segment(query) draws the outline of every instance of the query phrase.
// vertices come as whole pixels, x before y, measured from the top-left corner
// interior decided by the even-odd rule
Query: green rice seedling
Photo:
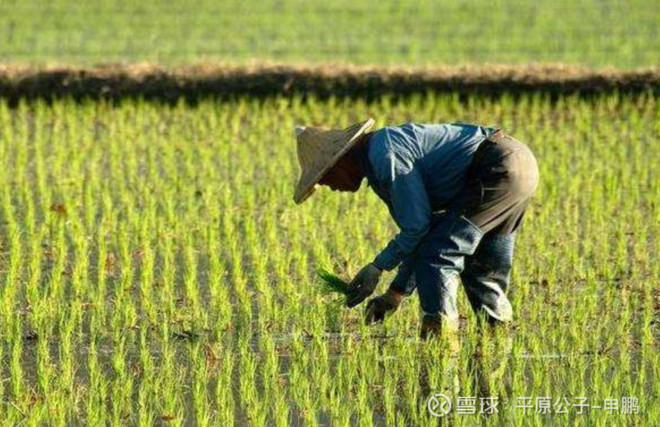
[[[321,280],[321,292],[325,295],[337,295],[346,296],[348,291],[348,283],[343,279],[330,271],[324,267],[320,266],[322,267],[317,267],[316,272],[318,276]]]
[[[203,351],[202,343],[197,341],[189,344],[190,359],[193,366],[191,367],[193,378],[192,402],[194,407],[194,414],[195,424],[201,426],[207,426],[211,425],[210,405],[207,394],[207,385],[210,379],[208,366]]]

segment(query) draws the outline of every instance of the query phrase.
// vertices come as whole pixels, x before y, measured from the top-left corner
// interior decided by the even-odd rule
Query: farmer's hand
[[[377,297],[370,300],[367,304],[365,311],[365,323],[370,324],[376,322],[382,322],[387,314],[395,312],[401,303],[405,295],[396,291],[389,289],[387,292]]]
[[[361,269],[352,280],[349,284],[347,294],[347,307],[351,308],[361,303],[374,292],[382,273],[383,272],[372,263],[370,263]]]

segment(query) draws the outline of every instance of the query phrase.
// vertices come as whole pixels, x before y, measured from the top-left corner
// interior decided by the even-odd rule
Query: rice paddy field
[[[0,425],[171,426],[247,425],[252,426],[357,426],[497,425],[650,426],[659,424],[660,324],[659,263],[660,201],[660,105],[653,95],[549,98],[540,96],[462,99],[447,93],[396,100],[385,97],[374,102],[288,98],[168,105],[140,102],[21,102],[15,109],[0,101],[0,372]],[[354,195],[318,191],[305,205],[295,207],[291,196],[298,171],[293,133],[294,124],[347,125],[369,115],[381,126],[413,120],[423,122],[465,121],[500,126],[528,144],[538,157],[542,183],[519,233],[511,292],[516,318],[510,329],[480,331],[461,290],[460,350],[453,354],[443,340],[419,341],[418,297],[413,296],[381,326],[365,327],[360,309],[348,310],[322,291],[315,269],[326,264],[347,277],[375,255],[396,231],[384,205],[366,188]],[[441,420],[428,412],[428,399],[437,392],[451,397],[455,408]]]
[[[544,1],[514,0],[467,0],[444,2],[429,0],[336,0],[330,2],[299,0],[204,0],[192,2],[180,0],[146,0],[137,2],[108,0],[81,1],[67,0],[3,0],[0,4],[0,61],[5,63],[56,64],[77,65],[104,62],[153,62],[167,64],[212,61],[244,62],[254,60],[315,63],[329,62],[409,65],[495,63],[558,63],[625,68],[656,66],[660,55],[660,2],[653,0],[566,0]]]

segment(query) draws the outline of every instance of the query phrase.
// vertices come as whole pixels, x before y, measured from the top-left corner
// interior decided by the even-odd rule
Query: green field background
[[[600,0],[568,1],[475,0],[455,1],[405,0],[401,1],[343,0],[329,2],[297,0],[223,1],[182,1],[148,0],[144,1],[4,0],[0,4],[0,62],[40,64],[86,64],[104,62],[152,62],[174,64],[202,61],[244,62],[256,59],[299,63],[338,62],[409,65],[486,63],[563,63],[624,68],[655,66],[660,58],[660,2],[653,0]]]
[[[660,101],[651,91],[641,95],[563,96],[554,99],[539,93],[494,98],[454,93],[379,97],[373,101],[293,96],[262,100],[241,96],[222,102],[164,104],[135,99],[114,102],[72,99],[0,101],[0,369],[0,425],[236,426],[438,426],[425,407],[429,395],[439,391],[455,396],[497,397],[511,406],[492,417],[450,415],[447,426],[651,426],[660,425],[660,305],[658,247],[660,228]],[[660,55],[660,1],[652,0],[519,1],[374,1],[370,0],[146,1],[0,0],[0,64],[86,66],[99,63],[155,63],[172,66],[203,62],[345,63],[418,66],[496,63],[511,64],[556,63],[625,69],[658,66]],[[498,126],[527,143],[538,158],[541,181],[518,235],[510,297],[516,314],[510,329],[481,331],[460,290],[460,349],[454,354],[443,341],[420,342],[418,298],[415,294],[383,325],[364,326],[362,309],[348,310],[322,291],[315,269],[324,264],[347,279],[376,255],[397,230],[384,205],[364,187],[358,194],[335,194],[321,188],[305,205],[297,206],[291,201],[298,170],[293,131],[295,124],[342,126],[372,116],[379,127],[407,122],[470,122]],[[638,398],[637,414],[592,410],[585,414],[524,414],[513,407],[518,397],[585,398],[595,406],[607,399]],[[387,273],[378,290],[383,291],[393,276]]]

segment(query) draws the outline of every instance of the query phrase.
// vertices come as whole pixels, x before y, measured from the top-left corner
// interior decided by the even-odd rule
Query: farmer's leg
[[[474,223],[455,213],[451,212],[439,217],[434,223],[430,231],[421,242],[416,251],[416,259],[414,271],[421,307],[425,320],[441,321],[454,330],[458,325],[458,314],[456,301],[459,277],[464,265],[464,258],[474,253],[483,235],[482,231]]]
[[[472,307],[478,313],[484,313],[489,322],[505,322],[511,320],[512,314],[511,304],[505,294],[509,284],[514,248],[514,233],[520,225],[526,208],[538,184],[538,170],[536,162],[530,150],[523,144],[511,137],[505,137],[489,147],[476,173],[476,178],[470,185],[479,187],[481,195],[480,202],[468,206],[464,211],[464,215],[481,228],[486,233],[474,255],[466,261],[466,267],[462,275],[462,280]]]
[[[461,277],[468,299],[475,313],[486,318],[489,323],[506,322],[512,320],[512,307],[506,295],[509,284],[514,250],[515,234],[487,233],[481,241],[474,255],[466,259],[465,268]]]

